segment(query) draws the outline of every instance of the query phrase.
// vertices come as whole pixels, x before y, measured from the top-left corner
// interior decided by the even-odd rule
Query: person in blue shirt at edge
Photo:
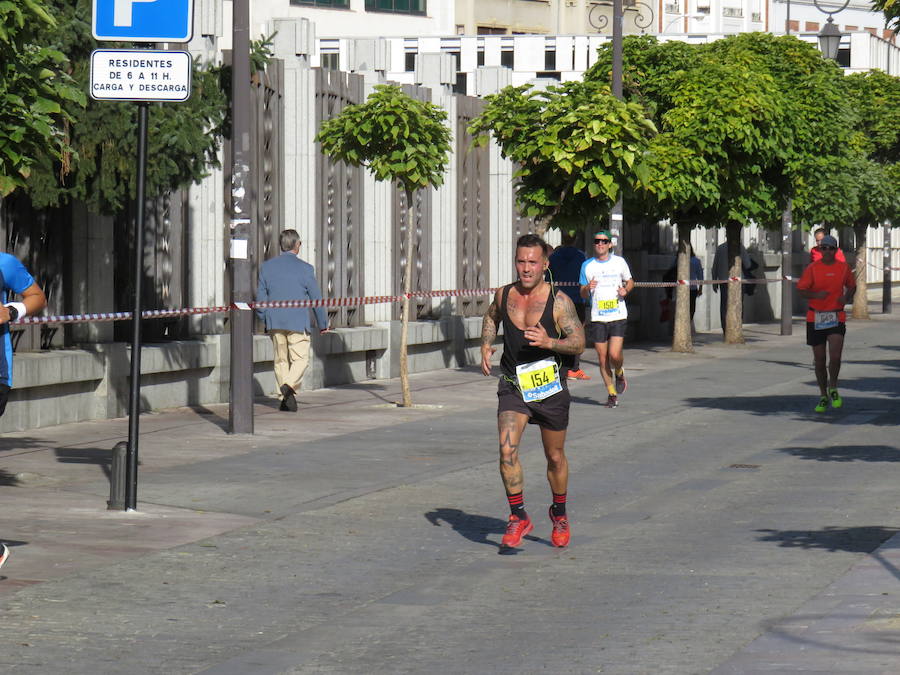
[[[9,326],[18,320],[41,311],[46,305],[46,295],[22,263],[16,257],[4,252],[0,255],[0,290],[3,304],[0,308],[0,339],[2,343],[0,350],[0,417],[4,414],[12,385],[13,365],[13,352]],[[9,557],[9,548],[0,542],[0,568]],[[13,294],[21,295],[21,301],[10,301]]]
[[[561,245],[555,249],[549,257],[549,268],[552,283],[567,282],[558,288],[572,300],[577,315],[583,326],[585,321],[586,306],[578,285],[581,268],[586,258],[585,254],[578,248],[574,246],[575,238],[570,232],[563,232],[561,238]],[[575,354],[567,378],[585,380],[592,379],[580,367],[579,354]]]
[[[298,408],[295,396],[308,365],[310,344],[310,308],[269,308],[257,310],[272,338],[274,354],[274,372],[282,399],[280,410],[296,412]],[[280,235],[281,254],[264,262],[260,268],[256,301],[318,300],[322,297],[313,266],[299,258],[301,240],[296,230],[286,229]],[[328,330],[327,313],[323,307],[316,307],[313,311],[321,334]]]
[[[687,244],[690,264],[689,275],[689,281],[704,281],[704,273],[701,261],[695,254],[691,244]],[[693,327],[693,322],[697,303],[697,299],[702,293],[702,286],[693,284],[689,286],[690,296],[690,318]],[[663,281],[668,282],[673,282],[677,280],[677,256],[672,266],[663,277]],[[665,292],[668,299],[672,300],[674,292],[674,287],[667,287]]]

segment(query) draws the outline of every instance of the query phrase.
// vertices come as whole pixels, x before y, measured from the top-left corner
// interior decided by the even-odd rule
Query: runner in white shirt
[[[582,265],[579,282],[581,295],[587,300],[590,307],[590,318],[585,327],[586,344],[593,343],[598,355],[600,371],[608,391],[606,407],[613,408],[618,404],[617,396],[625,391],[627,386],[623,365],[623,345],[627,322],[626,296],[635,287],[628,264],[623,258],[612,253],[611,233],[605,229],[595,233],[594,242],[595,257],[589,259]]]

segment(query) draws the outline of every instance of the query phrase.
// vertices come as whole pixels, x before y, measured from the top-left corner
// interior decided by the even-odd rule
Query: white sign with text
[[[182,51],[128,50],[101,50],[92,51],[91,63],[90,96],[98,100],[150,101],[180,102],[188,99],[191,91],[191,54]]]

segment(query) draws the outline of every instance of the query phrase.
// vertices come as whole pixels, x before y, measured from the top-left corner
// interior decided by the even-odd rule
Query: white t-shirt
[[[610,254],[609,258],[603,262],[594,257],[585,261],[581,268],[579,283],[583,286],[589,284],[594,278],[598,282],[590,297],[591,321],[609,322],[628,318],[625,300],[618,295],[618,289],[624,286],[627,281],[632,278],[628,264],[623,258],[614,254]]]

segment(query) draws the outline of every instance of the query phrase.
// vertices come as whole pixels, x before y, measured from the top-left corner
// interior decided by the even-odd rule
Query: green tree
[[[646,203],[649,215],[678,224],[679,235],[678,278],[688,278],[689,261],[686,253],[690,232],[695,225],[710,227],[726,226],[733,277],[741,276],[738,238],[742,226],[775,218],[778,183],[783,180],[780,171],[785,147],[791,144],[782,95],[771,76],[745,61],[713,53],[711,46],[655,45],[650,38],[631,40],[626,51],[628,73],[626,95],[641,100],[653,112],[661,133],[650,143],[646,163],[649,177],[645,184],[654,199]],[[673,350],[691,351],[689,316],[688,286],[677,287],[676,323]],[[741,315],[741,284],[729,283],[726,342],[742,342]],[[587,76],[605,79],[609,58],[601,58]],[[635,220],[633,213],[625,220]]]
[[[873,9],[880,11],[885,15],[885,27],[896,31],[900,31],[900,0],[872,0]]]
[[[868,319],[867,287],[868,245],[867,238],[868,228],[890,221],[895,225],[900,224],[900,187],[897,180],[900,175],[900,78],[874,70],[864,73],[856,73],[845,78],[851,101],[859,115],[860,152],[864,157],[851,179],[859,196],[857,210],[847,222],[853,226],[856,252],[857,297],[863,300],[853,304],[852,317],[859,319]]]
[[[405,193],[407,206],[407,223],[406,260],[401,318],[400,368],[403,407],[412,407],[408,375],[408,345],[409,297],[413,268],[413,239],[414,223],[413,194],[417,190],[441,185],[449,159],[450,139],[446,111],[432,103],[419,101],[407,95],[396,85],[377,85],[364,104],[347,106],[338,115],[323,123],[316,138],[325,154],[353,166],[365,166],[377,180],[397,183]]]
[[[541,91],[531,90],[529,86],[507,87],[497,94],[486,97],[487,106],[468,128],[478,143],[485,143],[489,134],[496,140],[503,156],[517,162],[516,197],[523,214],[540,219],[544,230],[550,226],[572,230],[583,229],[606,212],[622,192],[637,191],[646,172],[644,165],[646,149],[656,129],[639,104],[622,102],[613,97],[607,86],[594,81],[570,82]]]
[[[58,50],[45,46],[37,39],[41,27],[53,28],[56,24],[46,3],[41,0],[22,0],[18,2],[0,1],[0,198],[24,186],[41,157],[49,155],[59,162],[63,170],[67,169],[72,159],[68,134],[74,111],[85,104],[85,96],[68,75],[66,56]]]

